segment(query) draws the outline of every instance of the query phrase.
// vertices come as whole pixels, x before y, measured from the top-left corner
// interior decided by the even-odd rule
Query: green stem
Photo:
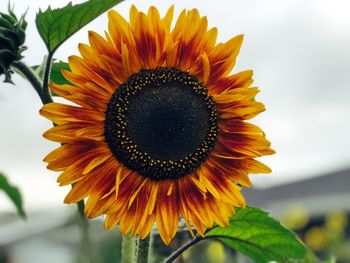
[[[187,243],[185,244],[163,261],[163,263],[170,263],[172,262],[186,250],[195,244],[203,240],[204,240],[204,238],[198,235],[196,237]]]
[[[93,261],[92,247],[90,235],[89,230],[88,220],[84,213],[84,209],[85,205],[83,200],[77,203],[77,204],[80,217],[79,223],[81,231],[81,236],[82,258],[82,262],[87,263],[92,263]]]
[[[32,85],[38,94],[43,104],[45,104],[45,100],[43,96],[42,95],[42,84],[40,80],[37,75],[33,72],[33,70],[24,63],[20,61],[14,61],[12,64],[12,66],[22,73]]]
[[[142,240],[140,238],[138,242],[137,255],[137,263],[148,263],[149,261],[150,244],[151,242],[150,240],[151,232],[146,238]]]
[[[44,77],[42,91],[41,96],[44,102],[43,103],[43,104],[47,104],[48,103],[53,102],[52,98],[49,91],[49,80],[50,76],[51,68],[53,57],[53,53],[49,52],[48,56],[47,57],[45,69],[44,73]]]
[[[127,234],[122,236],[122,240],[121,263],[134,263],[135,261],[135,255],[136,245],[135,238],[134,238],[129,234]]]

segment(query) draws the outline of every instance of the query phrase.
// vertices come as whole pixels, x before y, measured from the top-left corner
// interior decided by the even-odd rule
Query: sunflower
[[[89,32],[90,45],[79,44],[80,56],[69,56],[70,71],[63,71],[64,76],[72,85],[50,84],[51,90],[74,104],[48,103],[40,111],[43,116],[54,122],[56,126],[45,132],[44,137],[52,141],[62,143],[60,147],[48,154],[44,161],[48,163],[48,169],[61,172],[57,180],[61,186],[73,185],[64,202],[70,204],[86,199],[85,213],[90,219],[105,214],[105,226],[108,230],[119,223],[122,234],[130,232],[143,240],[149,233],[156,222],[161,238],[168,245],[177,232],[179,219],[183,218],[192,234],[192,226],[201,235],[215,224],[227,227],[229,218],[235,214],[235,207],[245,207],[245,201],[240,191],[242,186],[248,187],[252,185],[248,173],[269,173],[271,169],[253,158],[274,153],[260,128],[246,121],[264,110],[264,104],[254,101],[259,88],[251,87],[253,72],[249,70],[230,75],[244,37],[239,35],[224,43],[216,44],[217,28],[208,29],[206,17],[201,17],[196,9],[182,11],[172,29],[173,6],[162,19],[155,7],[150,7],[147,14],[139,12],[133,5],[130,10],[130,23],[114,10],[108,13],[108,30],[103,37],[94,32]]]

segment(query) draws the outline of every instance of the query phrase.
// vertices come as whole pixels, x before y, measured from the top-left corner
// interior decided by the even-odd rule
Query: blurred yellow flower
[[[327,246],[328,241],[327,240],[327,236],[324,229],[320,227],[311,227],[305,235],[305,243],[312,249],[318,252],[323,251]]]
[[[214,242],[210,243],[206,252],[208,257],[209,262],[216,263],[223,263],[225,260],[225,255],[224,246],[222,243],[218,242]]]
[[[306,225],[309,221],[309,215],[305,207],[299,204],[293,204],[282,217],[281,220],[282,224],[283,224],[287,227],[294,230],[298,230],[301,229],[306,226]]]
[[[345,212],[338,211],[336,212],[332,212],[326,215],[325,221],[325,225],[326,229],[332,232],[341,233],[344,231],[348,224],[348,220],[347,215]]]

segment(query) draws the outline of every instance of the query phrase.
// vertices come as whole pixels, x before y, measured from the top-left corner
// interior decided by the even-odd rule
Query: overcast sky
[[[225,41],[237,34],[245,34],[245,40],[234,71],[253,69],[255,73],[255,84],[262,90],[256,98],[266,104],[267,110],[253,121],[263,127],[277,154],[261,159],[273,169],[273,175],[252,175],[256,187],[265,187],[294,180],[298,180],[335,170],[349,167],[350,155],[350,127],[348,119],[350,112],[349,100],[350,96],[350,17],[348,13],[350,2],[346,0],[264,0],[215,0],[145,1],[137,0],[124,2],[114,8],[127,17],[131,3],[145,12],[151,4],[157,6],[162,14],[175,2],[176,15],[184,8],[196,8],[209,19],[209,26],[216,26],[219,30],[219,41]],[[69,188],[58,188],[56,181],[56,175],[46,169],[42,159],[48,152],[59,146],[43,139],[41,134],[51,126],[50,122],[38,115],[41,104],[31,86],[24,80],[19,77],[14,77],[16,86],[0,83],[0,169],[10,177],[11,182],[19,186],[24,194],[26,206],[33,210],[50,206],[62,206],[62,201]],[[49,3],[54,7],[61,7],[69,1],[13,0],[16,14],[23,12],[29,7],[27,17],[28,25],[26,45],[25,60],[30,65],[39,64],[46,50],[35,28],[34,18],[39,7],[45,9]],[[66,61],[68,56],[77,53],[77,46],[79,42],[87,43],[87,30],[94,30],[101,33],[107,29],[107,19],[105,13],[67,41],[56,53],[56,58]],[[12,209],[10,202],[0,192],[0,210]],[[7,1],[0,0],[0,11],[7,9]]]

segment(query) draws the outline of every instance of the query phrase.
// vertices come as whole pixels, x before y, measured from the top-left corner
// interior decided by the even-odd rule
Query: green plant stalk
[[[42,95],[42,85],[41,81],[34,71],[24,63],[20,61],[14,61],[11,66],[16,69],[24,75],[31,84],[39,96],[43,104],[45,104],[45,100],[43,96]]]
[[[79,223],[81,231],[81,235],[82,259],[83,262],[90,263],[94,262],[93,258],[92,249],[91,239],[90,237],[88,221],[86,215],[84,214],[84,210],[85,206],[84,201],[81,201],[77,203],[77,204],[80,217]]]
[[[53,57],[53,53],[51,52],[49,52],[47,57],[45,69],[44,73],[44,77],[42,89],[41,97],[44,102],[43,104],[45,104],[53,102],[52,98],[50,94],[49,87],[49,80],[50,76],[51,68]]]
[[[182,246],[177,250],[174,252],[167,258],[162,262],[165,263],[170,263],[172,262],[186,250],[197,243],[205,239],[197,234],[192,240]]]
[[[137,263],[148,263],[149,261],[150,248],[151,240],[151,232],[146,238],[142,240],[140,239],[138,240],[137,255]]]
[[[127,234],[122,236],[122,242],[121,259],[121,263],[135,263],[136,242],[134,238],[129,234]]]

